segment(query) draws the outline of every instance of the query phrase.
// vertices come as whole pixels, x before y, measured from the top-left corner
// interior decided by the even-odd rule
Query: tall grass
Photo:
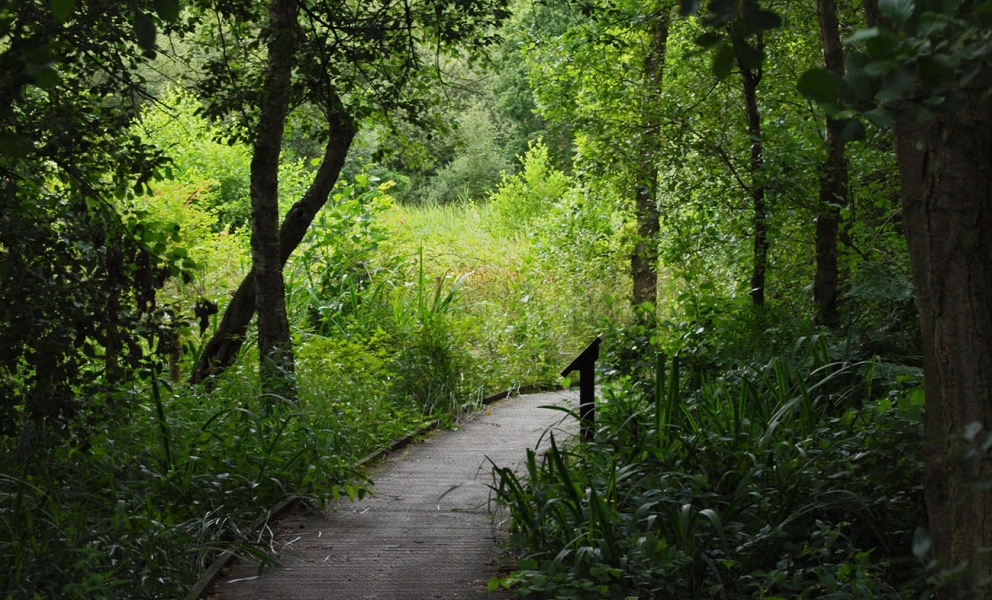
[[[497,500],[511,509],[511,548],[520,558],[516,572],[492,584],[510,587],[521,597],[560,598],[683,598],[788,597],[898,598],[915,579],[909,558],[912,530],[924,520],[920,488],[920,399],[894,383],[880,390],[873,364],[830,363],[822,340],[806,340],[795,355],[774,358],[763,365],[740,365],[692,390],[678,386],[680,366],[673,360],[666,378],[659,373],[651,394],[626,378],[606,388],[599,408],[595,443],[563,447],[557,439],[541,459],[529,452],[525,476],[496,468],[494,486]]]
[[[307,491],[319,497],[359,493],[353,483],[362,479],[347,466],[411,425],[392,414],[389,419],[361,418],[383,425],[377,435],[353,436],[339,426],[340,412],[332,406],[284,404],[266,416],[250,382],[233,375],[211,393],[167,386],[163,380],[117,393],[111,400],[98,431],[81,422],[71,439],[40,441],[27,448],[7,438],[0,443],[0,460],[6,466],[0,484],[0,588],[8,598],[56,597],[60,598],[181,597],[221,546],[245,539],[247,524],[289,493]]]
[[[534,238],[524,229],[505,233],[490,226],[496,216],[491,205],[462,204],[433,207],[397,207],[384,217],[397,234],[388,242],[394,254],[422,256],[425,271],[432,280],[461,281],[459,311],[450,326],[459,331],[471,353],[481,385],[487,392],[529,384],[555,385],[562,361],[578,350],[597,332],[602,310],[576,299],[567,285],[582,284],[562,277],[553,264],[543,259]],[[607,282],[583,282],[603,295],[613,291]],[[418,274],[403,277],[407,281],[417,281]]]

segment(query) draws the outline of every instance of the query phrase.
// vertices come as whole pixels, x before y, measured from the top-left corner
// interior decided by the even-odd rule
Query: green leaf
[[[745,9],[743,16],[748,23],[760,31],[775,29],[782,27],[782,19],[777,13],[768,10],[754,9]]]
[[[874,103],[874,97],[877,90],[877,86],[873,86],[873,80],[863,74],[855,73],[850,73],[845,77],[846,89],[850,90],[851,98],[847,101],[851,104]]]
[[[965,68],[959,79],[959,85],[962,87],[966,86],[970,81],[982,71],[983,63],[976,61]]]
[[[921,58],[919,62],[919,72],[924,88],[929,91],[939,88],[953,85],[955,80],[955,70],[954,66],[948,63],[946,57],[939,55],[934,55],[930,57]]]
[[[829,125],[831,129],[838,138],[846,142],[851,142],[860,140],[865,138],[866,132],[864,125],[857,119],[842,119],[838,120],[830,120]]]
[[[875,28],[864,29],[860,29],[850,36],[844,39],[843,41],[845,45],[849,45],[855,43],[864,41],[878,36],[881,32],[880,28],[874,27]]]
[[[886,75],[900,66],[900,63],[894,60],[882,60],[878,61],[873,61],[864,67],[864,74],[875,77]]]
[[[178,20],[181,8],[179,0],[155,0],[155,9],[160,18],[168,22],[174,22]]]
[[[883,104],[904,98],[911,95],[915,91],[916,83],[916,75],[908,69],[904,68],[893,71],[886,76],[881,88],[874,98],[879,102]]]
[[[59,74],[51,64],[44,64],[40,65],[29,65],[23,72],[30,77],[34,85],[40,88],[49,88],[54,86],[59,83],[60,79]]]
[[[724,38],[717,34],[711,32],[707,32],[698,36],[694,41],[695,44],[702,47],[707,48],[711,47],[722,41]]]
[[[889,31],[885,30],[880,30],[877,35],[871,37],[864,40],[865,47],[871,57],[875,59],[885,59],[891,57],[900,48],[901,42],[897,36]]]
[[[878,7],[882,14],[898,24],[904,24],[912,16],[915,9],[915,0],[879,0]]]
[[[797,83],[796,87],[800,94],[809,100],[818,104],[833,103],[837,102],[837,86],[832,72],[819,68],[808,70],[802,75]]]
[[[733,48],[735,55],[741,64],[746,67],[753,70],[759,69],[763,64],[765,56],[763,52],[753,47],[744,40],[738,38],[734,40]]]
[[[831,72],[836,87],[837,93],[838,103],[853,105],[857,103],[857,94],[855,90],[847,79],[835,73]]]
[[[65,23],[73,13],[75,6],[75,0],[52,0],[51,5],[53,16],[58,23],[61,24]]]
[[[734,21],[738,15],[738,0],[710,0],[707,8],[711,16],[707,21],[710,25],[718,27]]]
[[[30,155],[36,149],[31,140],[23,136],[11,133],[0,132],[0,154],[14,158],[24,158]]]
[[[962,0],[927,0],[925,6],[927,10],[938,14],[950,16],[955,14],[962,4]]]
[[[957,23],[956,19],[942,14],[931,12],[925,12],[920,17],[917,28],[916,37],[926,37],[943,32],[948,27]]]
[[[907,103],[904,108],[906,112],[914,119],[922,122],[932,120],[935,116],[933,112],[921,103],[917,103]]]
[[[729,44],[725,43],[719,47],[714,56],[712,65],[712,69],[715,76],[720,80],[726,79],[731,73],[734,63],[734,54],[733,49]]]
[[[895,117],[890,110],[881,107],[879,107],[865,113],[864,116],[874,125],[882,129],[888,129],[895,125],[896,121]]]
[[[135,16],[134,27],[134,32],[138,43],[143,49],[150,50],[154,49],[156,36],[156,27],[150,15],[139,11]]]

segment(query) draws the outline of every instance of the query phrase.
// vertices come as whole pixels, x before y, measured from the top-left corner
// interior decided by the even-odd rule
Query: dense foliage
[[[11,0],[0,3],[0,465],[0,594],[10,598],[177,597],[229,543],[264,557],[265,536],[249,530],[254,519],[290,493],[318,501],[367,493],[355,461],[402,435],[467,418],[492,392],[561,385],[558,370],[597,333],[606,334],[599,376],[604,383],[593,443],[555,438],[546,453],[528,452],[525,473],[496,468],[493,488],[509,530],[510,571],[489,583],[524,598],[890,598],[928,594],[968,570],[943,561],[944,528],[930,545],[935,503],[924,492],[923,420],[933,415],[932,361],[951,357],[932,342],[937,317],[917,313],[921,285],[937,280],[908,253],[903,228],[921,220],[906,200],[950,182],[941,149],[941,129],[911,144],[886,129],[950,123],[965,106],[982,132],[991,3],[896,0],[854,2],[561,0],[229,2],[225,0],[105,2]],[[277,252],[266,256],[284,310],[293,362],[267,361],[255,315],[272,317],[257,293],[260,197],[279,221]],[[987,495],[992,424],[977,417],[939,453],[949,464],[961,456],[967,498]],[[913,160],[936,170],[926,187],[904,173]],[[839,72],[822,58],[831,51],[849,56]],[[280,373],[291,385],[271,387],[265,369]],[[260,142],[272,126],[282,132],[266,150]],[[829,12],[843,48],[830,47]]]
[[[350,464],[396,438],[438,423],[450,424],[471,413],[484,395],[532,384],[553,385],[560,361],[592,331],[590,307],[554,303],[567,279],[513,231],[494,228],[496,206],[420,210],[398,206],[388,193],[393,185],[360,173],[341,183],[287,267],[287,295],[297,351],[298,401],[273,402],[259,393],[251,343],[238,366],[215,380],[209,392],[181,383],[217,321],[217,309],[250,267],[245,226],[236,216],[247,207],[247,189],[237,186],[238,174],[247,174],[250,155],[243,146],[219,142],[191,96],[172,91],[160,97],[161,106],[147,108],[130,134],[170,153],[172,178],[150,183],[149,193],[125,197],[115,203],[118,219],[157,245],[161,255],[183,257],[189,267],[187,277],[160,281],[155,301],[169,309],[170,344],[160,353],[139,343],[142,369],[115,383],[104,373],[105,358],[84,362],[91,382],[71,389],[77,412],[64,415],[67,430],[55,433],[47,420],[34,429],[25,411],[4,422],[19,429],[0,443],[3,460],[3,590],[9,597],[175,597],[191,584],[224,544],[239,543],[250,553],[249,526],[259,514],[289,493],[304,493],[321,500],[338,495],[364,493],[364,479]],[[282,163],[280,182],[288,199],[301,192],[312,166],[294,157]],[[499,204],[509,215],[525,210],[526,197],[514,195]],[[541,152],[535,152],[531,170],[546,171]],[[4,375],[4,384],[24,386],[20,376]],[[13,316],[5,321],[12,328],[22,323]],[[4,306],[19,310],[13,299]]]
[[[824,337],[801,337],[788,355],[750,357],[712,377],[699,377],[691,363],[660,364],[654,383],[621,376],[603,390],[594,443],[577,445],[556,440],[543,456],[528,453],[526,480],[507,469],[497,469],[496,498],[510,509],[511,549],[520,553],[515,572],[492,584],[513,587],[521,596],[565,598],[744,597],[790,597],[899,598],[920,593],[922,568],[912,558],[913,533],[925,520],[923,509],[919,369],[881,362],[837,360]]]

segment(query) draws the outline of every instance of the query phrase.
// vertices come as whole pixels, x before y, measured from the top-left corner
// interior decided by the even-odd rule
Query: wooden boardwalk
[[[501,597],[487,592],[487,582],[494,574],[498,553],[499,515],[491,519],[489,502],[492,479],[490,460],[501,466],[521,467],[528,448],[533,448],[549,429],[559,440],[578,431],[576,422],[561,411],[538,408],[543,405],[564,405],[575,410],[576,395],[566,391],[522,396],[493,403],[484,413],[455,430],[443,431],[392,456],[373,473],[373,496],[353,503],[344,499],[324,512],[290,514],[276,522],[274,549],[283,568],[268,568],[259,576],[257,564],[241,563],[234,566],[208,597],[220,600],[311,600],[322,599],[361,600],[479,599]]]

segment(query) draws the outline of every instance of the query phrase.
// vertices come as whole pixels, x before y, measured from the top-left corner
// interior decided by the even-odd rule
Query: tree
[[[190,378],[194,383],[225,370],[237,356],[257,304],[273,311],[273,320],[259,316],[273,327],[265,335],[279,351],[285,373],[290,363],[281,317],[277,290],[256,281],[259,275],[278,287],[282,268],[334,186],[360,122],[401,116],[413,124],[427,125],[428,105],[438,99],[437,70],[425,64],[425,57],[466,49],[474,55],[496,40],[492,31],[507,15],[504,0],[453,1],[445,0],[405,0],[401,2],[348,3],[341,0],[315,0],[298,3],[299,21],[290,23],[284,35],[279,34],[281,23],[243,3],[203,0],[196,7],[213,19],[203,19],[200,25],[216,22],[222,24],[208,31],[209,46],[231,50],[209,55],[204,66],[208,76],[197,85],[209,105],[205,112],[215,118],[234,118],[238,124],[234,137],[255,140],[255,153],[262,149],[268,159],[253,159],[253,187],[255,166],[269,165],[276,146],[276,122],[286,117],[272,92],[286,85],[290,106],[308,104],[319,107],[327,122],[313,134],[326,141],[324,156],[304,197],[291,208],[279,229],[277,260],[270,213],[262,219],[267,231],[252,270],[229,303],[217,332],[208,342]],[[296,54],[279,67],[296,64],[295,70],[277,73],[272,70],[273,51]],[[269,63],[261,66],[250,49],[261,39],[268,39]],[[270,137],[261,148],[252,134],[271,126]],[[292,31],[293,49],[271,46],[278,39],[288,39]],[[292,10],[293,4],[269,5],[278,13]],[[262,289],[274,298],[261,300]],[[253,222],[256,196],[253,189]],[[262,31],[271,37],[259,38]]]
[[[503,40],[494,56],[492,88],[496,107],[500,116],[513,125],[513,134],[509,141],[510,156],[524,156],[531,145],[539,142],[546,146],[554,166],[567,172],[571,167],[573,156],[573,132],[568,122],[547,120],[537,106],[536,93],[531,87],[527,56],[531,45],[546,39],[562,35],[574,21],[571,11],[561,3],[535,3],[528,0],[515,0],[510,18],[504,24],[501,33]]]
[[[634,306],[657,302],[659,210],[657,201],[662,119],[659,105],[663,84],[670,22],[675,2],[655,2],[651,3],[619,2],[586,5],[584,15],[576,16],[557,44],[534,45],[527,50],[532,82],[542,115],[554,122],[568,122],[577,134],[580,157],[584,168],[610,175],[632,200],[637,232],[630,257],[631,301]]]
[[[764,151],[761,128],[761,117],[758,106],[757,89],[763,75],[760,61],[755,61],[753,51],[759,54],[763,53],[763,41],[759,32],[756,44],[752,47],[741,36],[732,34],[736,60],[742,82],[748,133],[750,140],[750,152],[749,171],[751,176],[749,190],[752,202],[753,228],[753,249],[752,272],[750,283],[750,297],[754,306],[763,306],[765,301],[765,283],[769,249],[768,208],[762,174],[764,159]]]
[[[992,542],[992,457],[992,282],[992,102],[988,101],[992,87],[992,15],[988,3],[879,0],[865,4],[871,28],[857,32],[848,40],[864,48],[851,54],[844,79],[828,71],[809,71],[800,81],[800,89],[856,137],[864,130],[853,118],[860,114],[879,126],[894,130],[901,187],[902,218],[909,249],[922,331],[926,402],[925,425],[925,488],[933,554],[942,563],[951,582],[938,592],[942,598],[963,597],[992,598],[992,561],[987,559]]]
[[[828,118],[825,137],[827,156],[821,177],[816,223],[816,268],[813,291],[818,323],[830,327],[837,327],[840,323],[840,314],[838,304],[839,293],[838,254],[838,234],[841,217],[841,210],[848,202],[848,177],[844,138],[835,132],[832,120]],[[834,0],[817,0],[817,14],[823,50],[825,68],[840,77],[844,76],[844,55],[840,35],[836,6]]]
[[[114,203],[141,191],[167,167],[163,155],[128,133],[142,103],[151,99],[139,68],[155,54],[155,31],[182,32],[178,2],[95,2],[77,8],[73,2],[17,0],[0,5],[0,402],[0,433],[13,434],[23,425],[22,437],[68,426],[71,417],[88,404],[98,404],[107,386],[150,364],[148,352],[171,346],[171,331],[162,323],[167,309],[156,302],[156,290],[183,267],[182,257],[165,255],[155,247],[176,231],[152,229],[139,221],[123,220]]]
[[[311,222],[326,202],[344,164],[347,153],[356,132],[353,121],[340,108],[341,104],[333,96],[324,113],[327,140],[322,158],[309,188],[302,198],[294,204],[281,223],[279,230],[279,260],[284,266],[292,252],[303,239]],[[199,360],[190,377],[191,383],[201,383],[209,377],[221,373],[234,362],[245,340],[250,322],[256,311],[256,288],[253,269],[241,283],[229,302],[216,331],[206,344]]]
[[[289,109],[291,74],[295,64],[294,31],[299,27],[295,0],[270,0],[268,8],[269,31],[267,45],[268,55],[264,78],[264,94],[254,141],[251,168],[251,194],[252,222],[251,251],[258,320],[258,343],[261,362],[260,369],[263,390],[294,396],[290,375],[293,369],[292,343],[285,298],[285,288],[280,251],[278,192],[278,172],[284,126]]]
[[[762,120],[759,107],[757,91],[762,79],[765,50],[764,32],[781,27],[781,18],[775,13],[761,8],[755,0],[743,0],[739,2],[711,3],[709,12],[701,19],[701,24],[709,30],[695,41],[698,45],[714,48],[713,70],[718,79],[726,79],[735,65],[741,78],[749,145],[748,182],[736,177],[750,195],[752,218],[752,264],[749,293],[753,306],[763,306],[765,302],[766,275],[770,245],[769,234],[769,212],[764,171],[765,152],[762,134]],[[698,2],[682,1],[683,14],[690,14],[698,9]]]
[[[658,182],[659,171],[658,166],[660,146],[661,124],[656,111],[649,111],[646,116],[646,128],[642,135],[637,180],[635,184],[635,213],[637,224],[637,241],[631,257],[631,270],[633,282],[632,305],[637,306],[647,303],[654,305],[657,301],[659,229]],[[656,97],[661,95],[669,31],[669,19],[673,6],[663,6],[655,18],[650,20],[647,30],[647,50],[643,59],[644,93]],[[645,108],[650,107],[650,100],[644,100]]]

